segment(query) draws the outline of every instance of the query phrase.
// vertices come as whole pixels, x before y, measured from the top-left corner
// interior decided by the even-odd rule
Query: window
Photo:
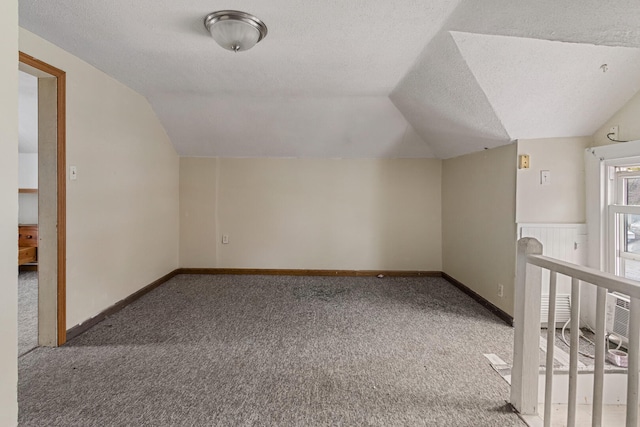
[[[640,281],[640,164],[609,166],[609,214],[608,229],[610,250],[609,269],[614,274],[634,280]]]

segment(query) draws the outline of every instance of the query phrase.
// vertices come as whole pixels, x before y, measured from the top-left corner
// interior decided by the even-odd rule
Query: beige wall
[[[612,126],[619,126],[619,130],[618,139],[623,141],[640,140],[640,90],[635,96],[628,101],[626,105],[613,115],[593,136],[593,146],[598,146],[612,144],[616,143],[609,140],[606,136]]]
[[[585,223],[585,183],[584,150],[593,143],[590,137],[580,138],[556,138],[529,140],[519,140],[517,144],[518,155],[526,154],[530,155],[530,169],[517,169],[517,196],[516,223]],[[550,185],[541,185],[540,173],[543,169],[551,172]]]
[[[195,267],[386,270],[441,270],[441,161],[432,159],[372,159],[352,160],[324,159],[181,159],[181,265]],[[220,244],[223,233],[229,236],[229,244]],[[189,226],[186,215],[196,216]],[[209,242],[214,235],[216,244],[214,249]]]
[[[217,251],[216,216],[216,186],[217,160],[212,158],[196,158],[182,157],[180,163],[180,267],[217,267],[216,259]]]
[[[515,273],[516,239],[515,211],[516,207],[516,144],[509,145],[443,161],[442,185],[443,237],[443,271],[461,282],[509,314],[513,315],[513,289]],[[504,297],[498,297],[497,290],[498,283],[504,285]]]
[[[2,177],[0,181],[0,333],[2,341],[0,348],[0,426],[13,426],[17,424],[17,266],[18,180],[18,59],[18,0],[7,0],[0,2],[0,169]]]
[[[77,166],[78,180],[67,182],[67,328],[84,321],[176,268],[178,264],[179,204],[178,200],[179,160],[162,126],[145,98],[98,70],[63,50],[25,30],[20,29],[20,50],[67,72],[67,165]]]

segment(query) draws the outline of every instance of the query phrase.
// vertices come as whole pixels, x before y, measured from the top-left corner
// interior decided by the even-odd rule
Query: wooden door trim
[[[57,199],[57,314],[57,341],[58,347],[66,342],[66,72],[20,51],[19,56],[19,62],[51,75],[57,79]]]

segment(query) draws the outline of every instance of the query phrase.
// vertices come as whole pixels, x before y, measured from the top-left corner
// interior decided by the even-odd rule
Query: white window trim
[[[631,162],[640,162],[640,140],[585,149],[585,170],[586,210],[588,249],[587,265],[593,268],[606,271],[608,264],[606,242],[609,198],[607,166],[625,165]],[[581,316],[588,324],[595,325],[595,309],[596,293],[593,286],[583,287],[580,303],[581,307]]]
[[[586,210],[588,241],[588,266],[605,271],[610,267],[607,237],[607,225],[609,214],[608,206],[613,203],[615,194],[608,184],[608,167],[624,165],[631,163],[640,163],[640,140],[621,143],[585,149]]]

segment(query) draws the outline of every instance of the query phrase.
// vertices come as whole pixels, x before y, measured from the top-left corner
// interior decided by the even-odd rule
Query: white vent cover
[[[557,294],[556,301],[556,328],[562,327],[570,318],[571,299],[570,294]],[[549,300],[549,294],[542,294],[541,299],[541,323],[542,327],[547,327]]]
[[[617,293],[609,293],[607,296],[606,321],[606,329],[608,333],[611,333],[622,339],[624,345],[628,345],[630,311],[630,300],[627,296]]]

